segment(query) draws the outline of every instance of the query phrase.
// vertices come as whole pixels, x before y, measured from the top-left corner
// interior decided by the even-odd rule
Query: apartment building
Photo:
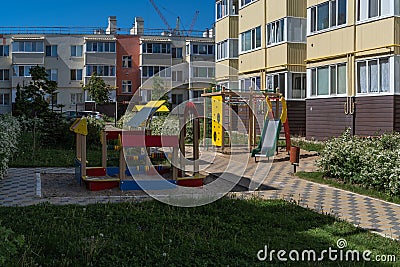
[[[306,104],[307,118],[307,138],[323,139],[340,134],[347,128],[351,128],[354,134],[363,135],[374,135],[381,131],[400,131],[400,59],[399,55],[400,39],[399,33],[400,19],[400,1],[396,0],[307,0],[307,80],[308,87]]]
[[[306,58],[306,0],[216,0],[216,12],[215,35],[217,55],[216,60],[217,64],[216,79],[219,85],[230,89],[244,92],[257,91],[275,92],[279,90],[288,100],[289,121],[291,125],[292,133],[305,135],[306,66],[304,62]]]
[[[209,88],[215,81],[215,57],[213,31],[209,30],[197,34],[177,33],[173,33],[165,31],[159,34],[151,35],[144,35],[140,37],[140,57],[141,83],[140,92],[143,103],[153,99],[152,92],[159,87],[169,91],[169,96],[173,106],[179,105],[181,103],[188,100],[201,102],[201,96],[205,88]]]

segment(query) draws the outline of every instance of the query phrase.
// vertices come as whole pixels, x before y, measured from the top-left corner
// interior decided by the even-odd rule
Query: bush
[[[16,256],[18,256],[25,242],[24,237],[25,236],[20,235],[16,235],[12,230],[4,227],[0,225],[0,266],[8,266],[15,261]]]
[[[17,146],[18,138],[20,134],[20,125],[17,119],[9,115],[0,116],[0,179],[2,179],[7,173],[8,168],[8,164],[11,158],[17,150]]]
[[[400,134],[396,133],[385,133],[379,138],[363,138],[355,136],[352,138],[348,130],[340,137],[331,139],[326,143],[325,147],[321,152],[321,156],[317,163],[323,172],[330,177],[336,178],[346,183],[358,184],[370,188],[383,191],[389,195],[400,195]]]

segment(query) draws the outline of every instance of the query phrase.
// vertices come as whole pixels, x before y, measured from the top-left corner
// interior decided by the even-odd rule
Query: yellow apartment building
[[[400,59],[399,55],[400,29],[400,0],[307,0],[307,89],[306,112],[308,138],[324,139],[333,136],[339,135],[347,128],[351,128],[354,134],[363,135],[375,135],[381,131],[400,131]]]
[[[272,92],[279,90],[287,99],[290,125],[293,134],[305,135],[306,115],[305,107],[306,89],[306,11],[307,4],[305,0],[216,0],[216,9],[215,37],[216,45],[216,80],[219,85],[234,90],[245,92],[262,90]],[[237,83],[232,77],[234,73],[228,73],[229,67],[237,69]]]

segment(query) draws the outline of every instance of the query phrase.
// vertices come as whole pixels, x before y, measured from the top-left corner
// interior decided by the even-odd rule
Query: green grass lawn
[[[368,196],[395,203],[400,205],[400,197],[396,196],[390,196],[382,192],[376,190],[370,189],[356,185],[350,184],[346,184],[342,182],[332,178],[324,177],[324,174],[320,172],[297,172],[296,175],[300,178],[314,182],[329,185],[341,189]]]
[[[25,243],[5,266],[19,265],[56,266],[272,266],[270,261],[260,262],[257,258],[257,252],[268,246],[268,250],[313,250],[320,252],[329,248],[336,249],[336,241],[340,238],[347,239],[348,249],[364,251],[371,250],[373,256],[382,254],[400,256],[400,243],[365,231],[350,224],[297,206],[280,200],[264,201],[255,199],[249,200],[223,199],[209,205],[195,208],[176,208],[153,201],[138,203],[104,204],[90,205],[85,207],[76,205],[66,206],[43,205],[26,207],[0,207],[0,216],[3,226],[10,228],[17,234],[25,237]],[[327,260],[318,265],[335,266],[381,266],[375,262],[370,264],[351,262],[332,262]],[[302,262],[292,262],[280,263],[275,256],[272,263],[284,266],[315,266],[316,263]],[[0,239],[0,252],[3,247]]]

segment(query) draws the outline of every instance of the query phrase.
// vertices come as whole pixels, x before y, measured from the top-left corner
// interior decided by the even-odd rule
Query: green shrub
[[[347,129],[342,136],[329,140],[321,152],[321,156],[317,163],[320,168],[327,176],[336,178],[346,183],[358,184],[370,188],[383,191],[390,195],[400,195],[400,134],[396,133],[386,133],[378,138],[362,138],[356,136],[352,137]]]
[[[25,243],[24,236],[20,235],[16,235],[12,230],[4,227],[0,225],[0,266],[9,266],[9,264],[11,264],[16,261],[16,255],[17,257],[20,253]]]
[[[0,180],[6,175],[8,168],[8,164],[11,158],[17,150],[17,146],[18,138],[20,134],[20,125],[17,119],[9,115],[0,116]]]

